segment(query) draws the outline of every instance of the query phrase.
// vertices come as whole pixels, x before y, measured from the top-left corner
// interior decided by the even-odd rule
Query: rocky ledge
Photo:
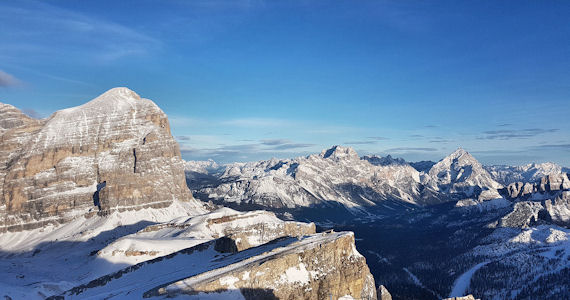
[[[271,248],[264,251],[258,251],[257,255],[246,256],[240,260],[234,260],[231,255],[225,259],[231,262],[223,267],[193,276],[162,286],[150,290],[145,293],[145,297],[161,296],[171,297],[183,295],[216,296],[224,297],[231,293],[239,293],[247,299],[328,299],[332,295],[335,299],[346,296],[358,299],[376,299],[376,291],[374,281],[364,258],[355,248],[353,232],[327,232],[300,238],[291,242],[291,238],[263,245]]]

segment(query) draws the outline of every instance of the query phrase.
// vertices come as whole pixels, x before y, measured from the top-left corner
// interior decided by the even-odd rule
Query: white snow
[[[470,284],[470,280],[475,272],[490,262],[488,261],[477,264],[459,276],[455,281],[450,294],[449,297],[460,297],[465,296],[468,288]]]
[[[303,285],[308,284],[310,281],[310,274],[303,263],[301,263],[297,266],[291,267],[287,269],[283,275],[282,274],[281,279],[283,282],[292,283],[299,283]]]

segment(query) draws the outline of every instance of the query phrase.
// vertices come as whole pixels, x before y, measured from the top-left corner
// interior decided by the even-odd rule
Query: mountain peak
[[[449,155],[449,157],[460,157],[464,155],[468,155],[471,156],[466,150],[461,147],[458,147],[454,152]]]
[[[324,158],[333,158],[337,159],[348,158],[359,158],[357,153],[353,148],[349,147],[344,147],[339,145],[335,145],[329,149],[323,150],[320,155]]]
[[[132,99],[136,100],[140,100],[141,98],[137,93],[130,89],[126,87],[117,87],[110,89],[95,99],[106,98],[111,98],[121,100],[128,100]]]

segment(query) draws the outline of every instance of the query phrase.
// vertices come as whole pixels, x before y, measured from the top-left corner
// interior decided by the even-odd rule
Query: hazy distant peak
[[[324,158],[344,159],[345,158],[359,158],[357,153],[353,148],[349,147],[344,147],[339,145],[335,145],[329,149],[323,150],[320,155]]]

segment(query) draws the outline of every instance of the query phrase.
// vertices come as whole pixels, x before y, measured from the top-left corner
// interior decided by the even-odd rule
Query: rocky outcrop
[[[189,218],[186,217],[148,226],[136,233],[124,236],[97,252],[98,257],[116,263],[135,263],[158,256],[163,256],[206,240],[218,239],[224,237],[217,246],[219,252],[235,252],[258,246],[281,237],[299,237],[314,234],[316,229],[314,223],[306,223],[290,221],[283,221],[277,218],[274,213],[265,211],[240,212],[227,208],[222,208],[210,213]],[[153,245],[152,249],[149,253],[149,245]],[[132,257],[135,253],[137,257]]]
[[[549,198],[553,198],[561,191],[570,190],[570,180],[567,173],[559,173],[545,176],[533,183],[525,182],[517,182],[509,184],[502,192],[509,198],[514,199],[527,199],[531,197],[543,199]]]
[[[40,121],[28,118],[11,107],[4,105],[0,108],[1,119],[0,144],[0,231],[15,231],[36,228],[48,223],[63,223],[79,215],[106,214],[111,212],[152,207],[156,208],[169,206],[173,200],[194,201],[185,183],[182,162],[178,145],[171,135],[167,117],[151,100],[143,99],[127,88],[114,88],[84,105],[59,111],[47,119]],[[202,205],[195,201],[197,209]]]
[[[540,221],[557,224],[563,226],[570,226],[570,191],[564,191],[552,200],[551,199],[539,201],[521,201],[514,204],[513,211],[505,216],[500,220],[499,225],[503,227],[520,227],[525,228],[535,224]]]
[[[504,227],[518,227],[525,228],[536,223],[539,219],[539,212],[543,210],[543,207],[540,202],[534,202],[527,201],[515,203],[514,207],[512,212],[503,217],[499,222],[499,226]]]
[[[145,297],[158,296],[172,297],[178,295],[188,294],[192,295],[225,296],[228,291],[237,291],[248,299],[327,299],[332,296],[336,299],[346,295],[358,299],[376,299],[376,292],[373,278],[369,271],[364,257],[355,250],[354,235],[348,232],[343,233],[325,233],[313,235],[287,245],[275,248],[260,255],[251,256],[218,269],[206,272],[153,289],[145,293]]]
[[[378,300],[392,300],[392,296],[391,295],[384,285],[380,285],[378,288],[377,293]]]

